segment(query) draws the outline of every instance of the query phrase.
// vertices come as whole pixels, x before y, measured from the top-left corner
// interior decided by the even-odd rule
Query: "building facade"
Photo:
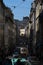
[[[3,2],[3,0],[0,0],[0,56],[1,54],[0,58],[1,57],[4,50],[4,27],[5,21],[4,10],[5,6]]]
[[[32,25],[33,35],[33,39],[32,43],[33,41],[32,47],[33,45],[33,52],[36,52],[34,53],[38,56],[36,57],[42,58],[43,56],[43,49],[42,51],[43,47],[43,40],[42,42],[43,38],[43,28],[42,30],[43,25],[42,20],[43,22],[43,12],[42,14],[43,10],[43,1],[41,0],[34,0],[34,2],[32,4],[30,14],[30,20],[32,21]],[[31,34],[31,33],[30,32],[30,34]],[[34,51],[34,49],[35,49],[35,50]]]
[[[8,52],[9,49],[10,53],[14,52],[11,50],[14,50],[16,41],[16,24],[15,26],[13,15],[11,9],[7,7],[5,7],[5,27],[4,34],[5,32],[4,36],[5,42],[5,47]]]
[[[0,48],[3,50],[0,50],[5,52],[3,52],[4,54],[3,55],[8,53],[9,50],[9,54],[11,52],[12,54],[13,51],[11,50],[15,48],[16,38],[16,24],[14,22],[13,14],[10,8],[6,7],[6,5],[4,5],[3,0],[0,0]]]
[[[43,47],[43,40],[42,42],[43,38],[43,28],[42,30],[43,25],[42,20],[43,22],[43,12],[42,14],[43,10],[43,1],[41,0],[37,1],[39,0],[36,0],[36,24],[37,22],[36,27],[36,48],[37,58],[38,56],[41,60],[43,57],[43,49],[42,51]]]

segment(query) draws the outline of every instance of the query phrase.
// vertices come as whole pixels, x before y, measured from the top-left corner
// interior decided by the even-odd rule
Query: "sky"
[[[29,16],[31,7],[31,2],[32,4],[33,0],[24,0],[26,1],[20,0],[3,0],[4,4],[8,7],[11,8],[12,11],[14,15],[14,19],[17,19],[22,20],[24,18],[22,17]],[[16,8],[13,7],[16,6]]]

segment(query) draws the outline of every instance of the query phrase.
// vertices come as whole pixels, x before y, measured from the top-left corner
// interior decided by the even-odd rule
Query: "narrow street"
[[[0,0],[0,65],[43,65],[43,0]]]

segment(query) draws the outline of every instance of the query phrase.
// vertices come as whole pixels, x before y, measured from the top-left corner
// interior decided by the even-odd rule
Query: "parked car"
[[[24,58],[19,58],[11,57],[7,57],[4,61],[3,65],[18,65],[16,64],[19,59],[22,64],[23,65],[31,65],[31,63]]]
[[[16,50],[16,52],[20,53],[19,54],[27,56],[28,54],[28,49],[25,47],[17,47]]]
[[[24,58],[15,58],[11,59],[12,61],[12,65],[18,65],[16,64],[18,60],[19,59],[22,64],[25,65],[31,65],[31,63]]]
[[[23,54],[25,54],[27,57],[28,51],[29,50],[25,47],[21,47],[20,49],[20,53]]]

